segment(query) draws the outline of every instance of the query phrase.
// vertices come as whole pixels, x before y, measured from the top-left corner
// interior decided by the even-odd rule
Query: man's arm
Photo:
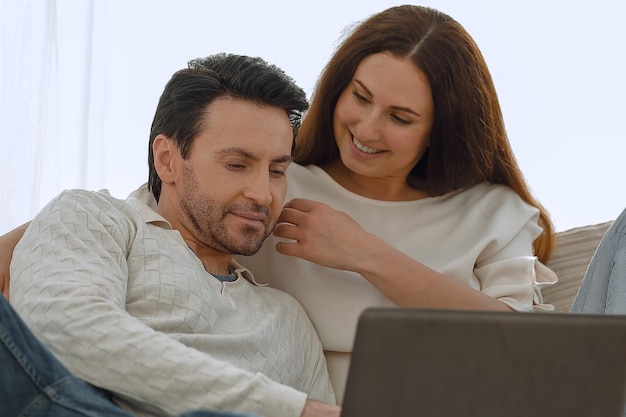
[[[299,416],[304,410],[306,395],[257,373],[249,372],[188,347],[166,334],[154,330],[127,312],[128,268],[127,259],[129,248],[136,234],[136,225],[129,218],[133,216],[123,212],[125,205],[92,193],[65,193],[48,205],[34,220],[15,250],[12,271],[11,295],[13,304],[32,330],[73,373],[91,383],[114,392],[128,404],[148,410],[153,407],[174,415],[190,409],[204,408],[252,412],[264,415]]]
[[[10,276],[10,265],[14,249],[26,230],[30,222],[28,222],[8,232],[0,237],[0,290],[6,299],[9,300]]]

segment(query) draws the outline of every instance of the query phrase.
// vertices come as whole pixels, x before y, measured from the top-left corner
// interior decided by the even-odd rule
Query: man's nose
[[[272,202],[272,196],[270,186],[270,177],[269,172],[262,173],[256,172],[249,178],[245,191],[244,196],[254,201],[259,205],[266,206]]]

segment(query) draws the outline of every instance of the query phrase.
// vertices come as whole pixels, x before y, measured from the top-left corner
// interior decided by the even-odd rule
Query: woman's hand
[[[356,271],[360,260],[366,255],[368,244],[379,239],[364,230],[359,224],[346,214],[336,210],[325,204],[306,199],[297,198],[288,202],[282,212],[274,232],[275,236],[292,240],[292,242],[280,242],[276,244],[276,249],[279,253],[297,257],[331,268]]]

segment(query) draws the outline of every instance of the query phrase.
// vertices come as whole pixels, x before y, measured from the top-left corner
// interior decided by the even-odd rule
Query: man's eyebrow
[[[239,147],[227,147],[229,148],[224,148],[217,151],[218,156],[225,157],[234,155],[243,157],[247,159],[256,159],[253,154],[252,154],[244,149]]]
[[[218,156],[223,157],[235,155],[247,159],[254,160],[258,160],[259,158],[245,149],[238,147],[229,147],[217,151]],[[276,163],[280,163],[291,162],[293,159],[292,155],[286,154],[273,159],[272,162]]]
[[[293,158],[292,155],[288,154],[286,154],[282,156],[274,159],[273,162],[276,163],[283,163],[292,162]]]

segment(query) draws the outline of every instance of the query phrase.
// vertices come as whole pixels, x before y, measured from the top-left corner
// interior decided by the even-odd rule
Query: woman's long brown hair
[[[484,183],[508,185],[527,203],[539,209],[539,225],[544,229],[534,242],[535,253],[543,263],[549,259],[553,246],[553,225],[545,208],[534,198],[521,172],[509,143],[495,86],[483,56],[473,39],[461,25],[449,16],[431,8],[407,5],[390,8],[369,18],[356,27],[338,48],[322,73],[312,97],[310,108],[303,121],[296,139],[294,160],[301,164],[325,165],[340,157],[333,131],[333,116],[338,97],[351,80],[360,61],[368,55],[385,52],[397,57],[411,60],[426,76],[430,83],[434,105],[434,121],[430,134],[430,146],[409,177],[410,185],[424,190],[433,197]]]

